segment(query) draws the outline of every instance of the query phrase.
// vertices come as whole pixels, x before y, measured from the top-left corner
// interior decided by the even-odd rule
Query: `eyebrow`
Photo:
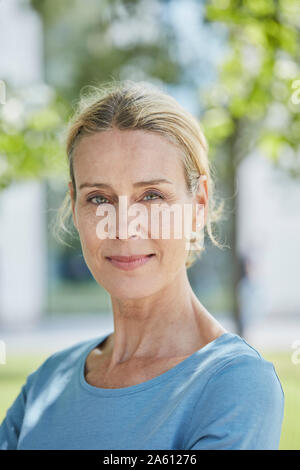
[[[140,181],[133,184],[134,187],[140,187],[152,184],[152,185],[165,183],[169,184],[173,184],[172,182],[166,179],[160,179],[162,178],[158,179],[155,179],[147,181]],[[84,188],[85,187],[96,187],[100,188],[113,189],[110,185],[103,183],[82,183],[79,188],[80,189]]]

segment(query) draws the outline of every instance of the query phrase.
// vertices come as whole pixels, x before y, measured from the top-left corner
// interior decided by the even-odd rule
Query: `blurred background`
[[[109,294],[94,280],[84,261],[78,239],[69,239],[69,246],[58,243],[51,232],[53,218],[67,191],[68,169],[63,143],[66,124],[84,87],[115,79],[143,80],[157,85],[174,97],[200,120],[210,145],[210,156],[218,196],[225,201],[225,218],[217,228],[219,238],[229,246],[221,251],[206,239],[204,256],[188,272],[192,287],[203,304],[228,330],[239,334],[274,364],[285,393],[285,412],[280,449],[300,449],[300,210],[300,4],[297,0],[76,0],[0,0],[0,423],[28,375],[52,353],[80,341],[98,336],[113,330],[113,319]]]

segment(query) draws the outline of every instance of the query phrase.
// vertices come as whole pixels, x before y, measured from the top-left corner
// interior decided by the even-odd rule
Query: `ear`
[[[74,190],[73,185],[71,181],[68,184],[69,189],[70,191],[70,195],[72,207],[72,212],[73,222],[77,230],[78,230],[77,225],[77,223],[75,211],[75,207]]]
[[[195,196],[196,200],[195,199],[196,207],[196,215],[193,220],[193,230],[198,231],[204,228],[207,220],[208,204],[208,194],[207,175],[200,175],[198,183],[198,191]],[[200,226],[196,226],[197,223],[200,223]]]

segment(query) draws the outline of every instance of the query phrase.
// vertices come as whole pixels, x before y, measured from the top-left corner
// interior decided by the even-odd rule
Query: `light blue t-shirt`
[[[265,359],[239,335],[227,332],[167,371],[149,380],[129,387],[110,389],[92,386],[85,380],[84,371],[85,361],[89,352],[103,341],[109,334],[83,341],[50,355],[33,373],[29,374],[19,394],[9,409],[0,427],[0,449],[53,449],[133,450],[142,449],[150,450],[243,449],[278,449],[284,411],[284,394],[273,364]]]

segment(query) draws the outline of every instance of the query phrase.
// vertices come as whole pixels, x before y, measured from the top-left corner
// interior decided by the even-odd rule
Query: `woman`
[[[30,374],[0,427],[0,448],[8,449],[278,449],[284,406],[284,394],[272,363],[267,361],[241,337],[226,330],[203,306],[192,290],[186,272],[204,248],[199,242],[205,226],[212,243],[221,247],[212,232],[211,225],[221,215],[216,207],[206,141],[197,120],[181,107],[172,97],[150,85],[125,81],[102,87],[81,103],[69,129],[67,140],[67,150],[70,173],[69,191],[62,207],[61,225],[70,214],[79,235],[86,264],[97,282],[107,290],[111,297],[115,331],[79,343],[51,355],[37,370]],[[190,225],[184,225],[184,234],[177,238],[174,231],[183,227],[182,221],[154,219],[150,213],[155,208],[191,207]],[[121,196],[126,199],[128,206],[137,204],[144,216],[133,229],[126,232],[128,221]],[[153,236],[153,228],[170,229],[168,237]],[[108,212],[111,217],[106,235],[102,224]],[[187,249],[186,226],[191,237]]]

